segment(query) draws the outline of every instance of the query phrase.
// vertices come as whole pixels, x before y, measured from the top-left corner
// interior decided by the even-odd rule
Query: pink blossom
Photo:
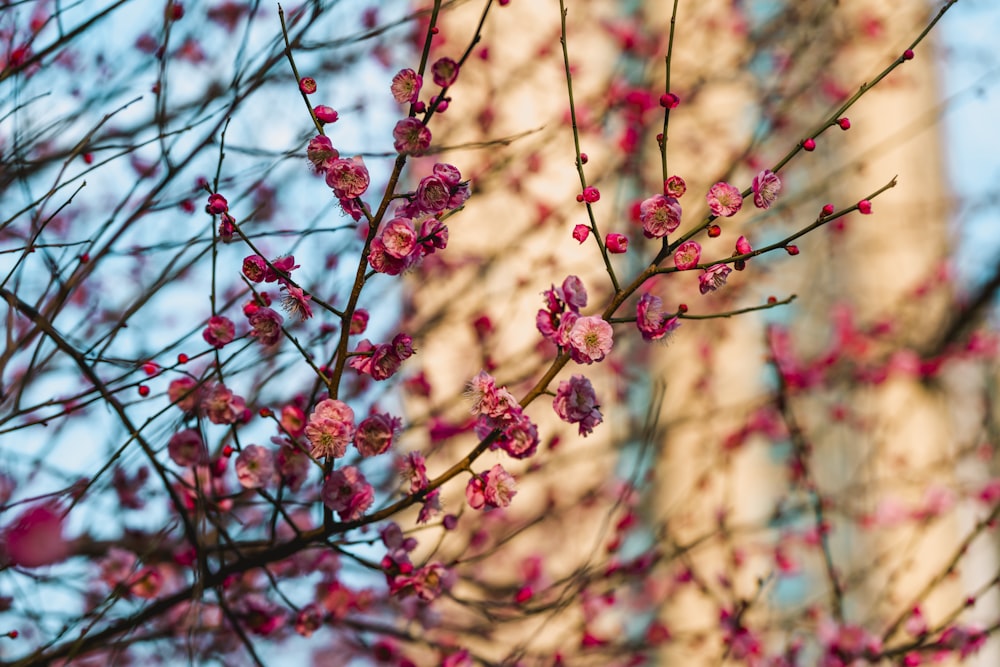
[[[366,510],[374,503],[374,494],[372,486],[368,484],[363,474],[355,466],[346,466],[332,472],[322,488],[321,495],[324,505],[332,511],[336,511],[342,521],[354,521],[361,518]]]
[[[354,335],[364,333],[367,327],[369,320],[369,314],[367,310],[361,309],[357,309],[352,315],[351,322],[349,330],[349,334]]]
[[[235,325],[229,318],[217,315],[210,318],[207,325],[202,334],[205,341],[217,349],[221,349],[235,338]]]
[[[415,254],[409,254],[402,258],[398,258],[392,255],[388,250],[382,237],[377,237],[371,241],[368,258],[368,263],[374,271],[388,275],[399,275],[412,266],[419,259],[419,255]]]
[[[196,408],[201,402],[204,390],[195,378],[184,376],[171,381],[168,387],[168,396],[169,400],[185,413],[193,413]]]
[[[241,486],[248,489],[265,488],[271,484],[275,477],[275,469],[273,453],[270,449],[259,445],[250,445],[243,448],[236,460],[235,465],[236,473]]]
[[[584,375],[573,375],[570,380],[560,382],[553,403],[553,408],[560,419],[568,423],[579,425],[579,434],[584,437],[591,433],[596,425],[601,423],[603,419],[592,384]]]
[[[442,510],[440,499],[440,488],[433,490],[424,497],[417,519],[417,523],[424,524],[434,517],[438,515]]]
[[[589,226],[583,224],[579,224],[574,227],[572,234],[573,238],[581,244],[585,242],[588,237],[591,230]]]
[[[392,78],[391,91],[394,99],[401,104],[407,103],[412,104],[417,102],[422,84],[422,77],[413,70],[408,68],[400,71]]]
[[[723,182],[719,182],[712,186],[706,196],[709,207],[714,216],[730,217],[739,211],[742,206],[742,197],[740,191],[730,184]]]
[[[578,363],[591,363],[601,361],[611,350],[613,343],[613,331],[611,325],[599,316],[585,316],[577,319],[569,333],[568,339],[573,359]]]
[[[28,507],[4,529],[2,545],[8,562],[13,566],[33,568],[60,562],[69,556],[69,545],[63,535],[64,512],[53,501]]]
[[[472,399],[473,405],[470,411],[474,415],[483,415],[494,418],[499,418],[520,407],[515,397],[504,387],[497,387],[495,379],[483,370],[470,381],[466,393]]]
[[[751,187],[754,194],[754,203],[757,208],[764,209],[768,209],[776,199],[781,190],[782,184],[778,176],[769,170],[765,169],[757,174],[753,179]]]
[[[694,269],[700,259],[701,245],[694,241],[687,241],[679,246],[675,252],[674,257],[674,263],[676,268],[680,271]]]
[[[628,244],[628,240],[626,236],[618,233],[609,233],[606,237],[606,245],[608,252],[618,254],[627,252]]]
[[[432,173],[446,184],[450,188],[454,188],[460,185],[461,181],[461,173],[459,169],[453,165],[446,163],[436,163],[432,169]]]
[[[285,276],[290,275],[292,271],[300,267],[300,265],[296,265],[293,254],[276,258],[271,262],[271,266],[267,266],[265,270],[264,281],[270,283],[278,281],[285,282]]]
[[[404,481],[408,483],[408,493],[413,494],[427,487],[428,481],[424,456],[417,452],[410,452],[399,461],[398,466],[400,474]]]
[[[313,110],[317,120],[324,124],[334,123],[338,120],[339,116],[338,112],[330,107],[323,105],[317,105]]]
[[[335,160],[339,159],[339,152],[333,146],[329,137],[322,135],[318,135],[309,141],[307,148],[307,157],[314,167],[317,172],[326,173]]]
[[[322,626],[323,619],[323,615],[319,607],[316,603],[309,603],[296,614],[294,622],[294,628],[297,634],[303,637],[308,638]]]
[[[537,427],[518,405],[516,409],[507,414],[499,424],[493,423],[487,417],[480,417],[481,424],[477,424],[477,433],[484,437],[496,427],[501,428],[501,433],[496,442],[496,446],[504,450],[512,457],[518,459],[528,458],[535,454],[540,441]]]
[[[298,316],[300,320],[310,319],[313,315],[312,309],[309,303],[311,296],[304,293],[302,289],[290,284],[285,284],[281,287],[284,294],[282,297],[282,307],[292,316]]]
[[[264,259],[257,255],[251,255],[244,258],[242,268],[242,272],[245,277],[252,282],[259,283],[264,280],[268,268]]]
[[[736,245],[736,249],[737,253],[741,255],[750,254],[752,251],[752,247],[746,237],[741,235],[737,240]]]
[[[307,438],[312,445],[310,455],[317,459],[325,457],[339,458],[345,455],[348,444],[353,436],[354,426],[354,411],[345,403],[335,399],[325,399],[317,404],[310,415],[305,431]]]
[[[217,193],[209,195],[206,210],[210,215],[216,215],[228,212],[228,203],[225,197],[220,194]]]
[[[637,313],[636,324],[644,340],[658,340],[680,326],[679,320],[677,316],[668,317],[662,313],[662,300],[654,295],[645,293],[640,296],[637,306]]]
[[[421,211],[429,213],[436,213],[446,210],[451,196],[451,188],[439,176],[433,175],[422,178],[419,183],[416,192],[415,203]]]
[[[569,308],[575,312],[579,312],[580,309],[586,307],[588,300],[588,294],[582,280],[577,275],[570,275],[565,278],[561,286],[561,295],[562,299]]]
[[[241,419],[246,408],[244,399],[237,395],[220,383],[208,390],[202,399],[201,408],[211,422],[215,424],[232,424]]]
[[[433,81],[437,85],[443,88],[453,85],[456,80],[459,73],[459,66],[455,61],[447,57],[443,57],[434,62],[431,68]]]
[[[354,435],[354,444],[363,457],[369,457],[384,453],[391,447],[395,432],[401,427],[401,419],[387,414],[374,414],[360,422]]]
[[[686,193],[687,188],[684,179],[679,176],[671,175],[664,183],[664,189],[666,194],[678,199]]]
[[[643,201],[640,205],[639,218],[644,230],[644,235],[648,238],[662,238],[675,231],[680,224],[682,209],[676,198],[658,194]]]
[[[169,456],[174,463],[183,467],[207,463],[209,454],[198,430],[194,429],[184,429],[173,435],[169,441],[167,447]]]
[[[275,457],[276,470],[283,484],[287,486],[293,492],[299,490],[307,478],[311,469],[311,460],[299,446],[293,445],[287,440],[282,438],[272,437],[272,442],[280,446]]]
[[[248,321],[252,328],[250,335],[256,338],[263,346],[271,346],[277,343],[281,337],[283,318],[280,314],[270,308],[260,307],[254,310],[248,317]]]
[[[423,155],[429,148],[432,138],[431,132],[422,121],[414,117],[409,117],[399,120],[393,129],[394,147],[397,152],[404,155],[417,156]]]
[[[397,217],[387,222],[380,235],[383,246],[388,254],[398,259],[403,259],[412,253],[417,244],[417,236],[412,221],[406,218]]]
[[[596,187],[592,186],[588,186],[584,188],[581,196],[583,201],[591,204],[595,203],[600,200],[600,192]]]
[[[470,479],[466,489],[466,497],[469,504],[473,509],[492,509],[509,506],[511,500],[516,493],[516,485],[513,477],[503,469],[499,463],[489,470]]]
[[[446,248],[449,240],[449,234],[448,227],[439,220],[432,217],[421,223],[420,233],[418,239],[421,249],[424,255],[430,254],[437,250],[442,250]]]
[[[699,289],[702,295],[710,291],[714,291],[725,285],[727,277],[731,272],[731,268],[723,264],[717,264],[707,268],[703,274],[699,276]]]
[[[357,156],[351,159],[339,158],[332,161],[326,173],[326,184],[333,189],[336,196],[340,199],[352,199],[361,196],[368,188],[370,181],[369,173],[361,157]]]

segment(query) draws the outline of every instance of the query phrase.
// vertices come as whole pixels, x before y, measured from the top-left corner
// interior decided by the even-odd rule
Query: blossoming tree
[[[937,272],[914,286],[908,297],[941,326],[932,339],[899,335],[906,308],[870,314],[817,299],[831,323],[813,346],[799,346],[782,312],[817,321],[789,305],[812,278],[788,278],[786,259],[838,245],[855,219],[874,220],[897,180],[844,179],[844,191],[809,184],[831,162],[805,162],[852,128],[853,111],[905,74],[955,0],[898,20],[818,1],[763,8],[717,3],[648,3],[643,16],[606,14],[600,3],[435,2],[419,9],[402,2],[364,8],[317,2],[281,9],[228,1],[197,8],[170,1],[155,21],[124,0],[97,9],[46,2],[8,8],[0,84],[5,87],[2,296],[8,332],[2,354],[0,615],[4,664],[195,663],[270,664],[295,651],[319,664],[660,664],[659,659],[757,665],[920,664],[975,655],[1000,624],[988,597],[998,578],[996,563],[975,548],[998,519],[1000,496],[992,476],[957,473],[995,458],[989,388],[996,343],[976,326],[996,280],[959,309]],[[918,470],[896,465],[877,446],[886,425],[862,403],[898,379],[935,387],[947,407],[979,400],[934,459]],[[512,103],[523,74],[500,55],[512,29],[529,45],[533,19],[540,39],[528,63],[556,79]],[[831,57],[852,56],[859,34],[885,48],[838,80],[826,70]],[[767,362],[741,379],[755,394],[733,404],[725,368],[756,352]],[[917,502],[895,501],[881,491],[899,469],[930,488]],[[825,444],[834,429],[874,447],[833,466]],[[953,542],[924,573],[906,577],[928,535]],[[720,100],[756,122],[717,126],[712,115]],[[978,552],[987,574],[956,588],[952,581]],[[725,339],[745,328],[760,347],[725,353]],[[894,531],[910,543],[865,542],[864,531]],[[831,38],[809,44],[807,25],[829,25]],[[542,99],[562,110],[555,118],[525,111]],[[746,89],[718,98],[735,71]],[[767,481],[767,490],[740,481],[745,470]],[[478,207],[477,201],[502,200],[506,213]],[[852,540],[873,551],[859,566]],[[509,129],[507,114],[532,121]]]

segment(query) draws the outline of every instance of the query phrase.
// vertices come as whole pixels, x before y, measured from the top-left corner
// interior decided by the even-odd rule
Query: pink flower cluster
[[[584,437],[593,432],[594,427],[603,421],[603,417],[600,411],[595,392],[589,379],[581,375],[574,375],[567,381],[561,381],[553,401],[553,408],[561,420],[571,424],[578,424],[580,435]]]
[[[249,280],[256,283],[266,283],[277,282],[283,294],[282,305],[285,310],[303,320],[312,317],[312,309],[309,303],[312,297],[290,282],[290,273],[299,267],[294,261],[294,256],[290,255],[277,258],[268,263],[258,255],[251,255],[244,258],[242,268],[243,275]],[[275,318],[268,314],[259,315],[256,319],[261,326],[255,326],[252,317],[256,310],[257,303],[251,302],[250,307],[245,307],[244,312],[250,320],[255,332],[264,328],[264,333],[253,334],[265,345],[270,345],[277,341],[277,335],[273,334]],[[279,329],[283,320],[278,316],[276,324]]]
[[[227,243],[231,241],[235,231],[235,225],[236,221],[229,212],[228,202],[224,196],[218,193],[214,193],[209,196],[205,211],[211,215],[221,215],[221,219],[218,231],[220,238]]]
[[[432,216],[421,222],[419,234],[415,228],[414,223],[410,218],[396,217],[384,224],[379,234],[372,241],[367,262],[375,271],[391,275],[398,275],[414,265],[422,258],[446,247],[449,239],[447,226]]]
[[[415,595],[425,602],[429,602],[435,599],[451,585],[451,574],[444,565],[435,561],[420,568],[415,568],[408,554],[417,547],[417,540],[411,537],[404,537],[398,525],[391,522],[381,530],[381,539],[387,550],[380,564],[388,583],[391,594],[400,597]]]
[[[356,220],[360,219],[362,211],[355,199],[365,193],[370,183],[370,176],[362,158],[358,156],[351,158],[342,158],[330,139],[324,135],[317,135],[307,145],[307,157],[317,173],[324,174],[326,182],[340,201],[342,209]]]
[[[495,430],[499,432],[493,446],[502,449],[515,458],[522,459],[530,457],[536,452],[539,441],[537,427],[524,412],[511,392],[502,386],[498,387],[494,378],[483,370],[470,381],[468,392],[473,401],[472,414],[479,416],[474,429],[478,437],[486,438]]]
[[[546,308],[539,310],[536,316],[536,326],[543,336],[563,349],[568,349],[574,362],[588,364],[600,361],[610,352],[613,344],[613,331],[611,325],[600,316],[580,316],[579,311],[587,304],[587,292],[581,280],[576,276],[568,276],[559,288],[554,286],[543,292]]]
[[[412,344],[412,337],[404,333],[395,335],[391,343],[374,345],[367,339],[361,340],[351,355],[348,365],[360,373],[369,375],[376,381],[384,380],[395,374],[403,362],[415,353]]]
[[[467,201],[471,193],[469,182],[463,181],[460,170],[451,164],[438,163],[433,166],[431,174],[421,179],[416,189],[405,195],[406,204],[395,211],[397,216],[414,219],[427,215],[434,215],[458,208]]]
[[[192,377],[185,376],[172,381],[168,387],[168,398],[185,413],[207,416],[213,424],[231,424],[241,421],[247,421],[250,415],[243,398],[235,394],[221,383],[215,384],[208,382],[200,383]]]

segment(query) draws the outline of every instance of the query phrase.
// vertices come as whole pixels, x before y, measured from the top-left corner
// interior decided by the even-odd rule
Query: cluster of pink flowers
[[[282,292],[282,306],[287,312],[304,320],[312,317],[311,296],[307,294],[299,287],[293,284],[290,279],[291,272],[299,267],[294,261],[294,256],[290,255],[276,258],[268,264],[260,255],[251,255],[244,258],[242,268],[243,275],[249,280],[256,283],[278,283]],[[259,309],[259,303],[252,301],[244,307],[244,313],[248,318],[255,333],[251,333],[264,345],[272,345],[278,340],[283,319],[268,313],[262,313],[254,317]]]
[[[611,325],[600,316],[580,316],[579,311],[587,304],[587,292],[581,280],[576,276],[568,276],[558,288],[553,285],[550,289],[543,292],[546,308],[539,310],[536,316],[536,326],[545,338],[553,342],[562,349],[568,349],[574,362],[588,364],[600,361],[610,352],[613,344],[613,331]]]
[[[414,219],[427,215],[436,215],[462,206],[468,199],[471,193],[469,181],[463,181],[460,170],[451,164],[437,162],[432,169],[432,173],[420,180],[416,189],[405,195],[406,203],[395,212],[397,216]]]
[[[236,221],[229,212],[228,202],[224,196],[218,193],[214,193],[208,196],[208,202],[205,210],[210,215],[220,215],[221,217],[218,233],[221,239],[227,243],[231,241],[235,232],[235,225]]]
[[[502,449],[515,458],[522,459],[530,457],[536,452],[539,441],[537,427],[524,412],[510,391],[503,386],[498,387],[494,378],[483,370],[469,382],[468,394],[473,400],[472,414],[479,416],[474,429],[478,437],[486,438],[495,430],[499,432],[493,447]]]
[[[342,209],[356,220],[361,219],[362,211],[355,200],[366,192],[370,183],[370,176],[362,158],[358,156],[351,158],[342,158],[330,139],[324,135],[317,135],[307,145],[307,157],[317,173],[324,174],[326,182],[340,201]]]
[[[586,436],[592,432],[594,427],[603,421],[594,389],[589,379],[581,375],[574,375],[567,381],[561,381],[553,401],[553,407],[557,415],[564,421],[571,424],[578,424],[580,436]]]
[[[404,361],[414,354],[412,343],[412,337],[404,333],[395,335],[391,343],[374,345],[367,339],[361,340],[352,354],[347,364],[360,373],[369,375],[375,380],[379,381],[387,379],[396,373]]]
[[[446,247],[448,242],[448,227],[435,217],[429,217],[421,223],[418,235],[413,220],[403,217],[396,217],[384,224],[378,235],[372,241],[367,262],[375,271],[391,275],[398,275],[414,265],[422,258]]]
[[[663,302],[659,297],[645,292],[640,297],[637,303],[637,310],[636,325],[643,339],[647,341],[661,339],[669,333],[677,329],[680,325],[678,315],[668,316],[662,312]]]

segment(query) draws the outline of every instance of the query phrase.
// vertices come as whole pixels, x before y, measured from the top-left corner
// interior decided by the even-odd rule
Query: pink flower
[[[778,176],[769,170],[765,169],[757,174],[752,181],[752,190],[754,194],[754,203],[757,208],[764,209],[768,209],[776,199],[781,190],[782,185]]]
[[[609,233],[606,237],[606,245],[608,252],[616,254],[624,253],[627,251],[628,243],[627,237],[618,233]]]
[[[422,178],[419,183],[416,192],[415,204],[419,207],[419,209],[428,213],[437,213],[446,209],[448,205],[451,195],[451,187],[446,184],[440,177],[433,175]]]
[[[481,371],[469,383],[466,394],[472,398],[473,405],[470,411],[474,415],[483,415],[493,418],[499,418],[520,407],[515,398],[505,387],[498,388],[494,378],[485,371]]]
[[[236,460],[235,465],[236,474],[241,485],[246,489],[265,488],[271,484],[275,477],[275,464],[272,450],[259,445],[250,445],[243,448]]]
[[[700,259],[701,245],[694,241],[687,241],[679,246],[675,252],[674,257],[674,261],[675,267],[679,270],[689,270],[695,268]]]
[[[579,363],[591,363],[603,360],[612,347],[613,341],[613,331],[610,324],[598,316],[588,316],[578,318],[569,333],[568,339],[573,360]]]
[[[584,375],[573,375],[569,381],[561,381],[552,404],[553,408],[561,420],[571,424],[579,424],[579,434],[584,437],[591,433],[596,425],[600,424],[603,420],[592,384]]]
[[[323,105],[314,106],[314,113],[318,121],[324,124],[334,123],[338,120],[339,116],[338,112],[330,107]]]
[[[871,214],[872,210],[872,203],[868,200],[862,200],[858,202],[857,207],[858,211],[862,214],[867,215]]]
[[[709,207],[713,215],[724,217],[730,217],[739,211],[742,206],[742,197],[739,190],[730,184],[723,182],[719,182],[712,186],[706,196]]]
[[[374,414],[360,422],[354,435],[354,444],[363,457],[369,457],[384,453],[391,447],[395,432],[401,427],[401,419],[387,414]]]
[[[429,147],[432,139],[431,132],[422,121],[414,117],[407,117],[397,122],[393,131],[394,147],[397,152],[404,155],[417,156],[423,155]]]
[[[677,316],[667,317],[662,312],[662,302],[660,298],[644,292],[637,303],[637,313],[636,324],[644,340],[658,340],[662,338],[668,333],[678,328],[680,324]]]
[[[514,478],[499,464],[497,464],[483,474],[483,493],[487,507],[507,507],[516,493],[516,484]]]
[[[574,227],[572,234],[573,238],[582,244],[588,238],[590,231],[590,227],[583,224],[579,224]]]
[[[495,427],[502,427],[502,433],[496,442],[497,446],[505,451],[512,457],[518,459],[525,459],[534,455],[540,442],[537,427],[523,411],[519,406],[507,414],[499,424],[493,423],[488,417],[480,417],[481,424],[477,424],[477,433],[484,437]]]
[[[680,199],[686,192],[686,183],[683,178],[672,174],[664,183],[664,189],[667,195]]]
[[[324,505],[332,511],[336,511],[342,521],[354,521],[362,517],[365,511],[373,505],[374,497],[373,488],[366,480],[362,473],[354,466],[346,466],[332,472],[322,488],[321,495]]]
[[[221,349],[235,338],[235,325],[231,320],[223,316],[217,316],[210,317],[207,325],[202,334],[205,341],[217,349]]]
[[[327,172],[332,163],[339,158],[339,152],[333,146],[329,137],[322,135],[316,135],[309,143],[307,147],[307,157],[317,171],[321,173]]]
[[[748,254],[752,252],[752,247],[748,240],[742,234],[737,240],[736,245],[736,249],[737,253],[741,255]]]
[[[640,205],[639,218],[644,230],[644,235],[648,238],[662,238],[675,231],[680,224],[682,209],[676,198],[658,194],[643,201]]]
[[[267,272],[268,268],[264,259],[257,255],[251,255],[244,258],[242,268],[243,275],[252,282],[259,283],[263,281]]]
[[[355,335],[363,333],[366,329],[369,321],[369,314],[367,310],[361,309],[357,309],[352,315],[349,331],[349,335]]]
[[[404,259],[412,253],[417,245],[417,234],[410,219],[398,217],[389,221],[382,230],[380,237],[386,253],[397,259]]]
[[[290,444],[288,440],[276,437],[272,437],[271,441],[280,446],[275,457],[276,468],[283,484],[293,492],[299,490],[308,477],[311,467],[311,460],[299,446]]]
[[[279,340],[282,333],[282,329],[283,317],[278,313],[270,308],[262,307],[257,307],[248,317],[248,321],[252,328],[250,335],[256,338],[263,346],[270,346],[276,344]]]
[[[444,57],[437,60],[431,67],[433,81],[437,85],[443,88],[453,85],[456,80],[459,73],[459,66],[455,61],[446,57]]]
[[[199,432],[195,429],[184,429],[173,435],[168,443],[168,453],[172,461],[178,465],[184,467],[206,463],[208,459],[208,452]]]
[[[60,562],[69,556],[69,546],[63,535],[63,512],[57,504],[49,502],[27,508],[6,527],[2,534],[6,559],[11,565],[27,568],[33,568]]]
[[[413,70],[408,68],[400,71],[392,78],[391,91],[393,96],[396,101],[401,104],[408,103],[412,104],[417,102],[422,84],[422,77]]]
[[[325,457],[341,458],[345,455],[348,444],[353,436],[354,426],[354,412],[345,402],[333,399],[325,399],[317,404],[310,415],[305,431],[307,438],[312,445],[311,456],[318,459]]]
[[[398,464],[400,474],[404,481],[408,483],[408,493],[413,494],[425,488],[429,482],[426,471],[426,467],[424,458],[419,452],[411,452],[402,458]]]
[[[246,408],[244,399],[237,395],[220,383],[208,390],[202,400],[201,408],[211,422],[215,424],[232,424],[241,419]]]
[[[303,637],[308,638],[322,626],[323,619],[323,615],[319,607],[316,603],[310,603],[304,607],[296,614],[294,622],[294,628],[297,634]]]
[[[704,273],[699,277],[699,289],[702,295],[710,291],[714,291],[725,285],[728,276],[732,269],[728,266],[723,264],[717,264],[705,269]]]
[[[570,275],[565,278],[561,286],[561,295],[563,300],[568,307],[575,312],[579,312],[579,310],[586,307],[588,300],[588,295],[584,284],[578,276],[574,275]]]
[[[332,161],[326,173],[326,184],[333,189],[336,196],[340,199],[352,199],[361,196],[368,188],[370,181],[369,173],[361,157],[357,156],[351,159],[339,158]]]
[[[217,193],[209,195],[206,210],[210,215],[216,215],[228,212],[228,203],[225,197],[220,194]]]
[[[200,403],[204,392],[203,387],[199,386],[198,381],[191,377],[185,376],[171,381],[168,387],[168,396],[169,400],[185,413],[193,413],[196,408]]]
[[[317,89],[317,85],[315,80],[311,77],[302,77],[299,82],[299,87],[302,92],[306,94],[311,94],[315,93]]]
[[[600,198],[600,192],[596,187],[592,186],[587,186],[582,193],[582,200],[588,203],[592,204],[597,202]]]
[[[516,493],[516,485],[513,477],[502,468],[501,464],[495,464],[493,468],[479,475],[473,476],[467,485],[466,492],[467,503],[474,509],[492,509],[509,506],[511,500]]]
[[[300,288],[290,284],[284,284],[282,287],[284,294],[282,298],[282,307],[292,316],[298,316],[300,320],[306,320],[313,316],[312,308],[309,304],[311,297]]]

